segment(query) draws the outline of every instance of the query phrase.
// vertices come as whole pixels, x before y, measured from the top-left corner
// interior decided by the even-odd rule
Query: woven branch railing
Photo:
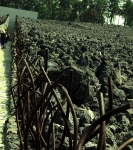
[[[99,100],[99,108],[100,118],[94,121],[91,125],[87,127],[85,131],[80,138],[78,135],[78,121],[71,97],[76,91],[79,87],[81,83],[80,83],[74,88],[72,84],[73,74],[73,70],[70,70],[69,74],[68,89],[59,83],[65,75],[63,74],[54,82],[49,79],[48,74],[48,49],[45,49],[44,65],[41,65],[39,57],[36,54],[34,58],[28,55],[28,49],[31,43],[27,42],[24,34],[19,24],[16,19],[15,34],[14,43],[12,46],[12,54],[14,62],[16,65],[16,70],[18,82],[11,89],[14,105],[16,112],[16,119],[20,141],[20,150],[28,150],[32,149],[41,150],[48,150],[52,149],[55,150],[59,150],[63,149],[65,139],[69,140],[69,150],[82,150],[83,146],[98,134],[99,134],[99,140],[97,144],[97,150],[106,150],[106,132],[105,128],[109,121],[111,116],[126,110],[133,107],[131,103],[115,109],[112,108],[113,104],[112,77],[108,77],[109,99],[109,106],[106,113],[104,106],[103,94],[98,92]],[[55,121],[57,117],[61,117],[64,123],[63,127],[63,131],[60,136],[61,136],[61,141],[57,143],[56,139],[57,133],[57,125]],[[133,140],[129,138],[129,140],[121,145],[118,150],[122,149],[132,142]],[[72,115],[73,121],[73,130],[69,123],[69,115]],[[60,97],[57,91],[63,94]]]

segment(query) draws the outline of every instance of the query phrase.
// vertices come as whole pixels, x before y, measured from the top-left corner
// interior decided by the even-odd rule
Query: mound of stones
[[[133,65],[132,67],[133,59],[133,29],[129,27],[125,27],[113,25],[97,24],[85,23],[50,20],[34,20],[23,18],[18,18],[18,21],[21,28],[27,41],[31,44],[28,52],[30,56],[34,56],[37,49],[37,53],[41,60],[43,65],[43,58],[45,58],[45,49],[48,48],[49,52],[48,70],[48,74],[51,80],[54,81],[63,73],[65,74],[65,79],[60,83],[68,88],[69,70],[73,70],[73,89],[78,83],[82,82],[80,87],[76,93],[72,96],[72,100],[74,104],[79,122],[79,137],[86,127],[90,125],[93,121],[99,117],[98,112],[98,101],[97,94],[100,90],[104,94],[105,108],[109,107],[108,106],[108,84],[107,80],[109,76],[112,76],[113,82],[113,93],[114,97],[113,108],[116,108],[128,103],[129,101],[133,101]],[[109,123],[106,127],[106,143],[107,149],[115,149],[125,141],[132,137],[133,137],[133,110],[129,110],[119,114],[112,117],[111,118]],[[97,139],[95,138],[85,145],[84,150],[96,149],[97,143]],[[133,149],[133,145],[129,145],[125,150],[129,150]],[[60,120],[56,122],[60,127],[60,133],[62,125]],[[65,149],[67,149],[67,140]]]

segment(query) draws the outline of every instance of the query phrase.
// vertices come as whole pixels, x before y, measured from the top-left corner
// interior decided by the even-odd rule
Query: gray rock
[[[81,115],[80,116],[79,121],[79,126],[85,126],[85,124],[89,124],[93,121],[94,117],[93,111],[92,113],[90,110],[82,110],[84,111],[80,111],[80,114],[83,114]]]
[[[115,97],[121,100],[122,101],[124,101],[126,96],[124,91],[120,89],[119,89],[116,87],[115,86],[113,90],[114,96]]]
[[[130,123],[130,122],[126,115],[123,115],[121,121],[121,123],[125,125],[129,125]]]
[[[87,142],[89,143],[86,143],[84,147],[83,146],[82,150],[96,150],[97,146],[97,144],[91,142]]]
[[[109,145],[113,146],[114,144],[115,139],[114,134],[110,131],[108,127],[106,127],[106,141]]]
[[[114,134],[116,130],[116,126],[114,125],[110,125],[108,128],[110,129],[113,134]]]

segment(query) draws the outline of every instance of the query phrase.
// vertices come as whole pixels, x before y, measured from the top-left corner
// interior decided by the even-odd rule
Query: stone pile
[[[107,78],[112,75],[113,83],[113,89],[114,99],[113,108],[119,107],[131,101],[133,102],[133,78],[132,80],[133,72],[133,67],[132,65],[133,61],[132,57],[133,51],[133,38],[132,36],[133,32],[133,28],[111,25],[106,25],[86,23],[69,22],[65,22],[51,20],[47,21],[41,20],[34,20],[23,18],[18,18],[18,21],[22,31],[23,31],[25,37],[29,43],[31,43],[30,47],[27,51],[29,55],[34,56],[37,49],[37,53],[42,61],[42,64],[44,64],[45,48],[49,49],[48,75],[52,81],[55,81],[61,73],[65,73],[65,79],[60,83],[67,88],[68,86],[68,82],[69,70],[72,69],[73,71],[73,87],[81,81],[82,83],[79,89],[72,97],[73,102],[79,119],[79,137],[88,125],[89,126],[95,119],[99,117],[98,113],[98,103],[97,92],[101,91],[104,95],[105,104],[105,108],[109,107],[108,106],[108,87]],[[111,118],[109,123],[106,127],[106,137],[107,149],[109,150],[115,149],[126,140],[133,136],[132,132],[133,126],[133,110],[129,110],[119,114],[112,117]],[[85,145],[84,149],[90,149],[88,148],[96,149],[97,144],[97,140],[96,138],[89,142],[91,143]],[[59,127],[61,133],[61,126],[62,128],[61,120],[57,120],[57,124]],[[126,150],[133,149],[133,145],[131,145],[126,148]],[[65,148],[67,149],[67,140]]]

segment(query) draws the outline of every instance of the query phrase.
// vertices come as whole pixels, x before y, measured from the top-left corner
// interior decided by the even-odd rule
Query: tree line
[[[30,0],[32,1],[26,0],[4,0],[0,1],[0,6],[3,6],[12,8],[23,9],[33,11],[37,11],[38,13],[38,18],[41,19],[55,20],[68,21],[78,21],[82,22],[101,23],[108,23],[112,24],[114,19],[116,15],[121,16],[123,17],[124,21],[124,26],[133,26],[133,1],[131,0]]]

